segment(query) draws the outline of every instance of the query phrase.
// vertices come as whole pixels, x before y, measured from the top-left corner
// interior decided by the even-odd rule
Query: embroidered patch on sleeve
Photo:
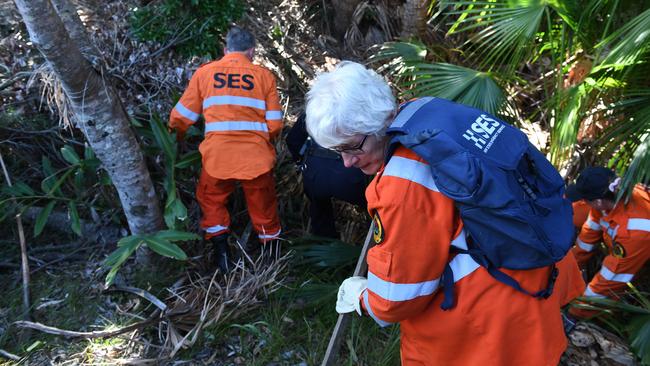
[[[373,239],[375,243],[375,244],[379,244],[383,242],[384,236],[384,228],[379,216],[379,214],[375,211],[373,218],[375,225],[373,233]]]
[[[625,249],[620,243],[616,242],[615,242],[612,249],[612,255],[615,257],[620,259],[625,257],[626,256],[626,252]]]

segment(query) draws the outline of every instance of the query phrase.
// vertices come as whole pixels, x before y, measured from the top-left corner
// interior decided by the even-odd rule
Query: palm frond
[[[480,64],[481,68],[490,69],[497,65],[505,66],[511,70],[515,69],[531,51],[535,44],[535,38],[548,5],[541,1],[520,1],[510,2],[506,1],[488,2],[481,2],[453,1],[449,3],[458,8],[468,5],[464,10],[453,11],[449,13],[461,15],[454,26],[461,24],[455,32],[466,32],[476,29],[481,29],[469,39],[470,53]]]
[[[628,22],[596,46],[603,49],[611,49],[599,65],[600,68],[623,67],[633,65],[639,62],[646,62],[643,58],[650,50],[650,9],[647,9],[636,17]]]
[[[298,263],[302,265],[313,265],[321,267],[336,268],[355,263],[360,254],[360,247],[348,244],[338,241],[333,241],[323,244],[300,245],[292,247],[299,255]]]
[[[491,74],[474,70],[460,66],[444,63],[438,63],[426,64],[422,63],[411,66],[413,67],[402,74],[409,77],[407,82],[402,85],[408,88],[406,94],[413,97],[432,96],[444,98],[475,107],[493,114],[498,114],[503,108],[506,102],[505,94],[503,90]]]
[[[650,134],[646,133],[642,138],[642,140],[634,152],[632,160],[624,175],[622,180],[620,194],[619,198],[629,197],[635,184],[641,182],[647,183],[650,182]]]
[[[650,181],[650,89],[641,89],[637,90],[628,90],[622,100],[609,106],[614,115],[624,118],[606,131],[595,144],[604,147],[604,150],[614,152],[609,164],[624,173],[621,189],[620,197],[628,197],[636,183]]]
[[[585,116],[584,109],[585,96],[589,93],[585,84],[582,84],[565,90],[558,90],[550,104],[558,107],[558,117],[551,134],[551,144],[550,148],[551,154],[551,160],[556,166],[560,166],[570,154],[572,147],[575,143],[578,132],[582,120]]]
[[[386,73],[399,77],[413,64],[423,62],[427,55],[428,51],[426,46],[422,43],[413,41],[414,42],[388,42],[374,47],[371,51],[371,55],[368,59],[369,63],[377,63],[382,65],[376,71]]]

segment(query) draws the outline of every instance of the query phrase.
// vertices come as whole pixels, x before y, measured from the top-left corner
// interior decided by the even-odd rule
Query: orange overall
[[[617,294],[626,289],[626,283],[632,281],[636,273],[643,267],[650,257],[650,193],[641,186],[637,185],[628,204],[620,202],[609,212],[605,213],[592,209],[583,225],[573,250],[579,264],[583,266],[593,254],[598,244],[603,241],[608,250],[608,254],[604,259],[600,271],[596,274],[588,285],[584,297],[608,297],[617,298]],[[573,314],[579,316],[589,316],[593,312],[572,309]]]
[[[579,232],[582,227],[584,223],[587,219],[591,208],[586,201],[580,200],[572,203],[573,213],[573,221],[574,227],[576,227]]]
[[[246,198],[249,214],[261,242],[278,238],[281,230],[272,170],[275,163],[275,150],[271,140],[279,135],[282,127],[282,115],[274,75],[265,68],[252,64],[245,54],[233,52],[225,55],[222,59],[202,65],[195,73],[183,95],[170,114],[169,126],[176,129],[181,139],[190,125],[194,124],[202,113],[205,120],[205,138],[199,147],[202,157],[203,168],[197,188],[196,196],[203,213],[201,226],[206,232],[205,237],[209,238],[229,231],[230,217],[226,207],[227,199],[234,189],[236,180],[241,183]]]
[[[389,161],[380,171],[366,191],[369,212],[378,226],[374,238],[377,245],[368,252],[368,287],[360,296],[363,310],[382,326],[400,322],[402,365],[557,365],[566,345],[560,307],[583,291],[584,285],[574,258],[569,257],[557,263],[559,274],[553,294],[549,299],[538,299],[524,294],[496,280],[467,254],[450,253],[450,246],[467,249],[462,221],[453,202],[438,191],[427,164],[413,152],[400,146]],[[551,268],[540,268],[527,271],[501,270],[514,278],[528,291],[534,292],[546,287]],[[440,307],[444,295],[440,289],[442,272],[448,262],[454,274],[455,307],[445,312]]]

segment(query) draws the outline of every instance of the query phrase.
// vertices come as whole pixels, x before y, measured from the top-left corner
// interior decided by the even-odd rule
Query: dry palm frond
[[[44,102],[50,114],[54,116],[58,116],[60,126],[66,129],[72,128],[75,120],[74,113],[71,105],[63,90],[61,82],[54,72],[53,72],[46,62],[36,69],[28,81],[28,85],[33,84],[36,80],[40,80],[41,92],[41,105]]]
[[[223,322],[244,313],[261,304],[263,299],[280,288],[283,284],[285,271],[290,253],[276,260],[272,265],[265,264],[261,258],[254,262],[248,257],[239,261],[235,269],[225,276],[217,271],[211,276],[199,276],[189,273],[168,290],[171,294],[168,300],[168,320],[161,322],[158,335],[163,339],[166,357],[172,357],[182,348],[191,347],[202,333],[203,329],[219,322]]]
[[[358,55],[357,49],[360,48],[364,51],[370,46],[388,41],[397,36],[393,18],[389,13],[384,3],[371,4],[367,0],[358,5],[353,14],[350,27],[344,37],[345,48]],[[364,26],[365,23],[371,23],[368,25]]]
[[[635,365],[636,363],[634,356],[624,341],[610,332],[592,323],[586,322],[579,322],[575,328],[568,334],[569,344],[560,361],[560,365],[587,365],[591,364],[606,365]]]

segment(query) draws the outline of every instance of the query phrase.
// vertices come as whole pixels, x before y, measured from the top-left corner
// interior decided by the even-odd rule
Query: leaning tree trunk
[[[352,16],[356,8],[361,2],[361,0],[331,0],[331,3],[334,10],[333,21],[334,35],[340,40],[342,40],[347,30],[351,24]]]
[[[148,233],[162,228],[162,214],[156,194],[141,151],[129,124],[129,119],[115,90],[90,63],[82,54],[67,32],[62,21],[49,0],[14,0],[27,27],[32,41],[44,56],[62,84],[65,94],[69,99],[74,110],[79,129],[83,132],[87,140],[111,178],[120,198],[132,234]]]
[[[413,37],[421,38],[425,34],[427,23],[427,12],[429,1],[427,0],[406,0],[402,17],[402,23],[401,38],[406,39]]]

